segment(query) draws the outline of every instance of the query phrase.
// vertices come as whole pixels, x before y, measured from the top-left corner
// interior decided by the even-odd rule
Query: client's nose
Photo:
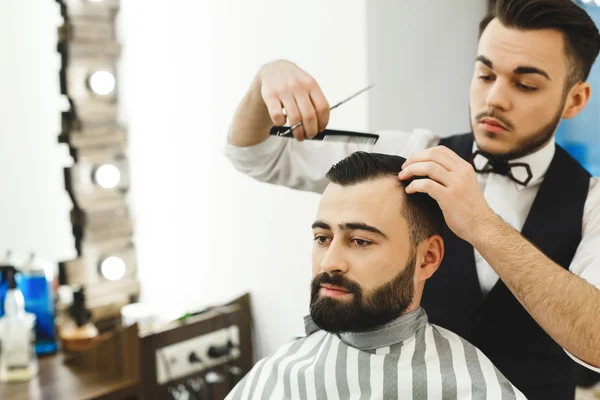
[[[321,269],[322,271],[331,275],[336,274],[345,274],[348,270],[348,263],[344,255],[343,245],[334,239],[331,243],[327,250],[324,258],[321,263]]]

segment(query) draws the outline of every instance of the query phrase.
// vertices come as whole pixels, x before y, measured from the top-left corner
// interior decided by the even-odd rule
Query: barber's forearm
[[[260,91],[261,86],[257,77],[252,83],[249,89],[241,101],[236,110],[228,134],[228,141],[231,145],[239,147],[246,147],[255,145],[261,143],[269,137],[269,133],[273,125],[266,106],[263,101]]]
[[[481,234],[473,245],[488,262],[519,301],[545,331],[563,348],[590,365],[600,367],[600,291],[585,281],[555,263],[517,232],[498,217],[482,228]]]

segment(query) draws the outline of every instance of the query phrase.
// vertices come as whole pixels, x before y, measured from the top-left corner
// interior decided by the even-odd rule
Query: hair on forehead
[[[359,151],[352,154],[333,165],[326,175],[330,182],[343,186],[350,186],[374,180],[396,176],[401,170],[406,159],[400,156],[376,153],[371,153]],[[419,193],[407,194],[402,190],[404,201],[400,211],[407,221],[411,238],[414,244],[437,234],[441,235],[444,227],[443,215],[437,202],[427,194]],[[405,188],[412,180],[403,181],[398,178],[399,188]]]

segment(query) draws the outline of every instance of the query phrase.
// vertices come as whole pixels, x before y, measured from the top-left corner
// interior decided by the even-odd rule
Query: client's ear
[[[417,263],[415,269],[415,280],[418,282],[424,281],[430,278],[437,270],[443,258],[444,252],[444,243],[442,237],[438,235],[433,235],[418,245],[417,250]]]

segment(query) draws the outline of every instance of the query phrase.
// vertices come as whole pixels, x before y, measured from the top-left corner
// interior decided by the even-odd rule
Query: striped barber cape
[[[445,399],[495,399],[500,400],[525,399],[524,395],[505,378],[482,352],[455,334],[443,328],[428,323],[427,315],[421,307],[376,330],[363,333],[330,334],[319,329],[309,317],[305,317],[306,335],[283,346],[274,355],[260,360],[227,396],[226,400],[255,399],[265,400],[270,399],[425,399],[430,400]]]

